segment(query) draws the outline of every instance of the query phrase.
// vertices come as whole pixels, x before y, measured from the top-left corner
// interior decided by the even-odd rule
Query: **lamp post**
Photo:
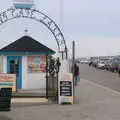
[[[73,71],[72,69],[73,79],[73,103],[75,103],[75,82],[74,75],[74,71],[75,67],[74,69],[75,59],[75,41],[73,41],[72,44],[72,65]]]

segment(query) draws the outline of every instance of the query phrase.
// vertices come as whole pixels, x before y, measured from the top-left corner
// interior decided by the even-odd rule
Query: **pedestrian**
[[[90,61],[89,64],[90,67],[92,65],[92,61]]]
[[[56,61],[57,71],[58,72],[59,72],[61,64],[60,61],[59,56]]]
[[[78,85],[76,84],[80,82],[79,67],[75,62],[74,67],[74,73],[75,85]]]
[[[118,74],[120,78],[120,70],[118,68]]]

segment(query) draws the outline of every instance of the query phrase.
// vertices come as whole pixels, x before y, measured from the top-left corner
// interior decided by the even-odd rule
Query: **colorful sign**
[[[28,73],[32,73],[41,72],[43,73],[46,72],[46,56],[28,56],[27,58],[27,62],[28,66],[27,64],[28,68]]]
[[[14,74],[0,74],[0,88],[4,88],[8,87],[12,88],[12,91],[15,92],[16,90],[16,75]]]
[[[0,73],[4,72],[3,71],[3,59],[1,55],[0,57]]]
[[[15,8],[25,8],[30,9],[34,4],[34,0],[14,0],[14,4]]]
[[[68,73],[65,74],[61,73],[64,75],[60,75],[59,88],[59,104],[73,104],[73,85],[72,74]]]

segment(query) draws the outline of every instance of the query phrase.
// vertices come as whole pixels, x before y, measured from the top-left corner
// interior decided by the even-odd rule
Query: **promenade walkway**
[[[25,106],[13,106],[11,111],[9,112],[0,112],[0,116],[5,116],[12,119],[13,120],[120,120],[120,93],[107,88],[94,83],[89,81],[85,80],[82,79],[80,85],[79,84],[76,88],[76,104],[72,105],[60,105],[54,104],[38,105],[40,104]],[[6,120],[1,118],[3,117],[0,117],[0,120]]]

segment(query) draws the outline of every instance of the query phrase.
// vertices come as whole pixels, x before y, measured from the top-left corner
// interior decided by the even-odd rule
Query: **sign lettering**
[[[11,90],[15,92],[16,90],[16,75],[14,74],[0,74],[0,88],[4,88],[9,87],[13,89]]]

